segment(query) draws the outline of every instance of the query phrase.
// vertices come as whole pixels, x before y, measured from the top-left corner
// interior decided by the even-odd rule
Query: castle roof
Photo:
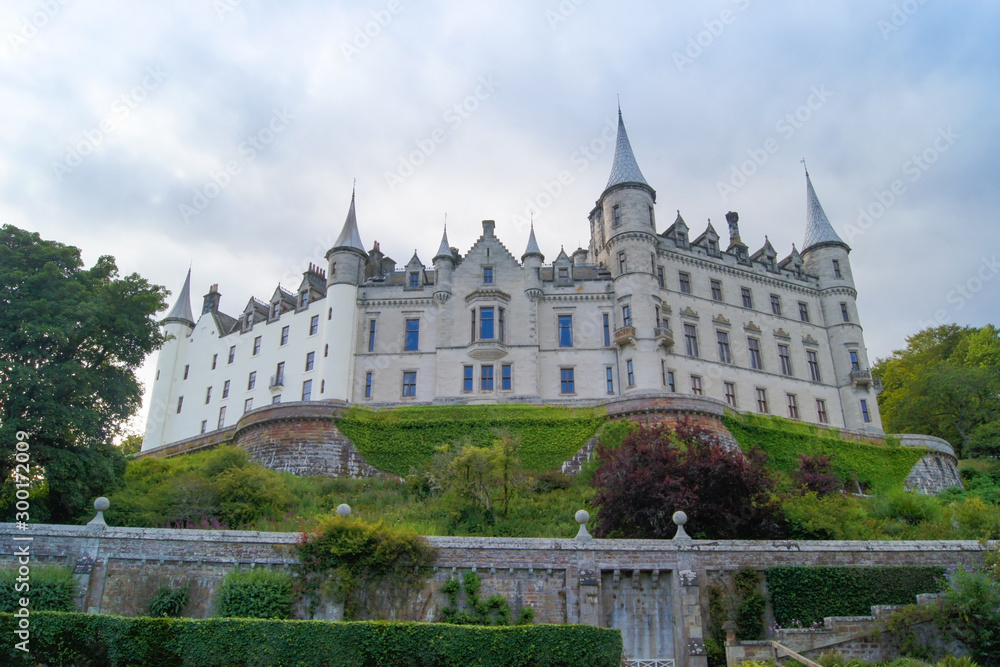
[[[355,195],[352,190],[352,198],[346,220],[340,234],[334,244],[333,248],[344,247],[355,249],[363,253],[365,253],[358,229],[355,207]]]
[[[445,226],[442,238],[438,251],[432,259],[432,262],[436,262],[440,258],[446,258],[454,261],[454,257],[451,251],[447,236],[446,224]]]
[[[623,183],[639,183],[649,187],[640,170],[631,147],[623,121],[621,110],[619,107],[618,116],[618,124],[616,145],[614,159],[610,177],[605,190]]]
[[[526,249],[522,256],[522,262],[525,257],[531,255],[538,255],[544,262],[544,257],[540,250],[536,240],[532,224],[530,230],[529,237]]]
[[[190,298],[190,287],[191,269],[189,268],[182,288],[174,305],[166,317],[162,322],[166,323],[174,321],[186,324],[193,327],[194,323]]]
[[[849,248],[837,234],[828,219],[819,201],[811,181],[808,171],[806,171],[807,199],[807,215],[805,239],[803,246],[803,253],[813,247],[826,244],[837,244]]]

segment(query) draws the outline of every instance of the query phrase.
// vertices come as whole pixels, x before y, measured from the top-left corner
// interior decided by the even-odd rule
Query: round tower
[[[455,263],[455,258],[448,241],[446,227],[445,227],[440,245],[436,255],[431,259],[435,270],[435,283],[434,296],[438,301],[445,302],[451,295],[453,274]]]
[[[883,432],[877,401],[878,387],[872,375],[856,304],[857,294],[849,260],[850,247],[837,235],[820,204],[809,175],[806,170],[807,202],[806,234],[801,255],[806,273],[819,277],[819,293],[824,323],[829,339],[836,384],[840,392],[845,426],[850,429]]]
[[[529,239],[525,251],[522,255],[521,259],[524,269],[524,290],[528,297],[534,302],[542,295],[542,287],[540,271],[544,260],[544,256],[541,252],[537,243],[532,225],[530,230]]]
[[[158,352],[155,375],[150,398],[150,405],[141,452],[166,444],[166,423],[171,404],[176,398],[176,381],[178,372],[181,344],[191,333],[195,327],[190,302],[190,284],[191,270],[189,269],[182,288],[174,305],[162,323],[163,331],[167,339]]]

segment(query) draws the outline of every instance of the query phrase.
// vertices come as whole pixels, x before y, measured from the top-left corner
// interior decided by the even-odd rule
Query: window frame
[[[289,340],[290,334],[290,325],[286,325],[281,328],[280,341],[279,346],[283,346],[287,345]]]
[[[751,370],[756,370],[763,371],[764,369],[763,358],[760,345],[760,339],[748,335],[747,340],[748,352]]]
[[[562,348],[564,347],[569,348],[573,347],[573,314],[557,314],[557,334],[558,346]]]
[[[480,392],[490,392],[494,391],[494,371],[495,367],[491,364],[482,364],[480,367]]]
[[[686,356],[693,358],[700,358],[698,342],[697,329],[696,325],[688,323],[683,323],[684,331]]]
[[[575,395],[575,367],[560,367],[560,395]]]
[[[721,330],[716,330],[717,336],[717,343],[720,362],[726,364],[732,364],[732,357],[728,332]]]
[[[679,291],[684,294],[692,294],[691,285],[691,278],[690,273],[681,271],[678,272],[679,284]]]
[[[779,368],[782,375],[789,376],[793,376],[790,348],[789,344],[778,343],[777,346],[779,361]]]
[[[407,398],[416,398],[417,378],[417,371],[415,370],[402,371],[402,397]]]
[[[420,318],[406,318],[404,324],[404,351],[419,351],[419,332]]]
[[[753,303],[752,290],[747,287],[741,287],[741,302],[744,308],[753,309]]]
[[[810,373],[810,377],[813,382],[821,382],[821,373],[819,365],[818,356],[817,352],[813,350],[806,350],[807,363]]]

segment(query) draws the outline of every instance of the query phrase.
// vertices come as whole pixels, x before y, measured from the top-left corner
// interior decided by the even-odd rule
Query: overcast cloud
[[[429,265],[447,213],[449,240],[464,253],[481,233],[481,219],[496,219],[496,232],[516,257],[524,250],[532,209],[538,241],[548,260],[589,241],[586,218],[610,173],[617,94],[639,166],[657,193],[658,228],[664,230],[680,210],[695,234],[711,219],[721,231],[727,210],[739,211],[743,240],[755,251],[767,235],[782,257],[803,240],[805,211],[804,156],[821,201],[836,230],[849,244],[869,354],[884,357],[933,319],[975,325],[998,321],[1000,230],[998,223],[1000,4],[985,1],[897,0],[764,3],[760,0],[628,2],[445,2],[402,0],[345,3],[212,0],[185,2],[15,0],[0,7],[0,220],[82,248],[87,263],[112,254],[125,274],[134,271],[176,292],[192,264],[194,302],[218,282],[224,311],[237,314],[251,295],[267,299],[279,281],[294,288],[309,261],[319,263],[343,224],[355,178],[361,238],[404,264],[415,251]]]

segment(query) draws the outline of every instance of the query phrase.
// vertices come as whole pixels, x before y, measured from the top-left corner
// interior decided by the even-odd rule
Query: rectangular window
[[[735,383],[725,381],[724,386],[725,402],[731,407],[736,408],[737,406]]]
[[[255,356],[260,353],[262,338],[261,336],[257,336],[254,341],[253,348],[253,355]]]
[[[300,301],[299,303],[301,309],[308,305],[309,301],[309,291],[303,291],[300,295]]]
[[[253,403],[253,398],[249,398],[245,400],[244,407],[244,413],[248,412],[252,409]]]
[[[610,346],[610,318],[608,313],[603,313],[602,315],[603,321],[604,346]]]
[[[853,351],[849,351],[851,366],[852,370],[856,371],[860,370],[860,366],[858,354],[857,352],[852,350]]]
[[[746,308],[753,308],[752,293],[749,288],[743,287],[741,290],[742,305]]]
[[[247,389],[252,391],[255,387],[256,379],[256,371],[249,372]]]
[[[575,393],[574,368],[564,368],[560,369],[561,385],[561,394],[571,394]]]
[[[493,277],[493,267],[483,267],[483,284],[491,284],[494,282]]]
[[[206,391],[205,404],[209,404],[211,400],[212,390],[212,386],[208,386]]]
[[[286,326],[282,327],[280,339],[280,346],[287,345],[289,338],[290,326]]]
[[[416,288],[420,286],[420,277],[419,272],[411,272],[409,275],[409,287]]]
[[[771,293],[770,298],[771,307],[773,315],[781,316],[782,313],[780,296]]]
[[[319,315],[315,315],[311,317],[309,331],[309,335],[315,335],[318,333],[319,319]]]
[[[494,327],[494,307],[482,307],[480,310],[480,334],[479,338],[485,340],[492,340],[495,334]]]
[[[627,260],[626,253],[623,251],[618,253],[619,271],[621,273],[627,273]]]
[[[780,370],[783,375],[792,375],[792,370],[789,347],[788,345],[780,344],[777,345],[780,364]]]
[[[306,356],[305,371],[310,371],[314,370],[315,360],[315,352],[309,351]]]
[[[229,348],[228,359],[227,363],[230,364],[234,363],[236,348],[235,344]]]
[[[648,209],[649,213],[649,222],[651,227],[655,229],[655,223],[653,207],[649,205]]]
[[[494,387],[494,367],[491,365],[481,365],[481,391],[492,391]]]
[[[402,395],[405,397],[416,397],[416,381],[417,375],[416,371],[408,371],[403,373]]]
[[[682,293],[691,294],[691,289],[690,274],[685,272],[679,272],[679,280],[680,290]]]
[[[373,352],[375,347],[376,327],[376,320],[374,319],[369,320],[368,333],[368,352]]]
[[[656,272],[658,284],[660,288],[664,288],[665,286],[664,270],[663,267],[657,267]]]
[[[675,376],[674,371],[670,370],[671,371],[667,371],[667,387],[670,393],[676,393],[675,380]]]
[[[694,395],[703,395],[702,384],[702,377],[693,375],[691,377],[691,390]]]
[[[183,400],[183,396],[179,396],[177,404],[176,413],[180,414],[182,410]]]
[[[563,282],[570,281],[569,269],[568,267],[558,267],[558,280]]]
[[[365,377],[365,383],[364,398],[371,398],[372,396],[373,376],[373,372],[367,371]]]
[[[846,303],[841,301],[840,306],[842,317],[843,322],[850,322],[849,311]]]
[[[833,265],[834,277],[837,278],[842,278],[842,274],[840,266],[839,260],[832,260]]]
[[[787,401],[788,415],[789,419],[799,419],[799,414],[796,395],[792,394],[786,394]]]
[[[276,302],[272,304],[271,315],[272,319],[278,317],[280,313],[280,302]]]
[[[329,344],[325,344],[324,347],[324,358],[328,357],[329,348]]]
[[[810,350],[806,352],[807,359],[807,363],[810,373],[810,377],[813,382],[821,382],[820,371],[818,361],[818,356],[816,352]]]
[[[219,410],[219,414],[218,418],[217,427],[219,429],[223,428],[225,424],[226,406],[222,406]]]
[[[498,308],[498,334],[497,339],[502,342],[505,340],[505,308]]]
[[[419,347],[419,319],[407,319],[405,322],[405,330],[404,351],[416,351]]]
[[[473,366],[469,365],[465,365],[463,368],[463,383],[462,387],[463,391],[467,392],[471,392],[473,389]]]
[[[279,386],[283,386],[284,380],[283,376],[284,374],[285,362],[278,362],[274,379],[272,380],[271,385],[273,387]]]
[[[722,301],[722,290],[721,281],[712,279],[710,282],[711,292],[711,296],[714,301]]]
[[[755,390],[757,409],[759,413],[768,414],[768,408],[766,390],[763,388],[756,388]]]
[[[558,318],[559,342],[559,347],[573,347],[572,322],[572,315],[559,315]]]
[[[626,361],[627,379],[629,387],[635,386],[634,375],[633,361],[630,359]]]
[[[211,370],[215,370],[217,366],[217,362],[218,354],[213,354],[212,361]]]
[[[685,324],[684,327],[685,343],[687,356],[694,357],[699,357],[697,334],[695,325],[689,324]]]
[[[272,397],[272,404],[279,404],[281,401],[281,394],[277,394]]]
[[[869,423],[872,421],[866,399],[861,399],[860,404],[863,420],[865,423]]]
[[[718,345],[719,361],[723,363],[730,364],[732,363],[728,333],[723,331],[717,331],[717,341]]]
[[[312,380],[304,380],[302,387],[301,400],[303,401],[307,401],[311,400],[312,386]]]
[[[821,399],[816,399],[817,416],[820,423],[829,423],[825,400]]]
[[[501,366],[501,390],[506,391],[512,390],[512,364],[505,364]]]
[[[755,338],[748,338],[748,348],[751,368],[755,370],[763,370],[762,358],[760,350],[759,340]]]
[[[614,394],[613,369],[611,366],[606,366],[605,368],[606,374],[606,390],[608,394]]]
[[[798,305],[799,309],[800,319],[803,322],[810,322],[808,310],[808,305],[804,302],[799,302]]]
[[[631,305],[627,304],[622,306],[623,326],[625,327],[632,326],[632,322],[630,306]]]
[[[613,226],[617,227],[621,225],[621,214],[619,205],[615,205],[613,208]]]
[[[222,398],[224,399],[229,397],[231,382],[230,380],[226,380],[223,387]]]
[[[183,374],[183,378],[184,380],[188,379],[189,373],[189,365],[185,365]]]

